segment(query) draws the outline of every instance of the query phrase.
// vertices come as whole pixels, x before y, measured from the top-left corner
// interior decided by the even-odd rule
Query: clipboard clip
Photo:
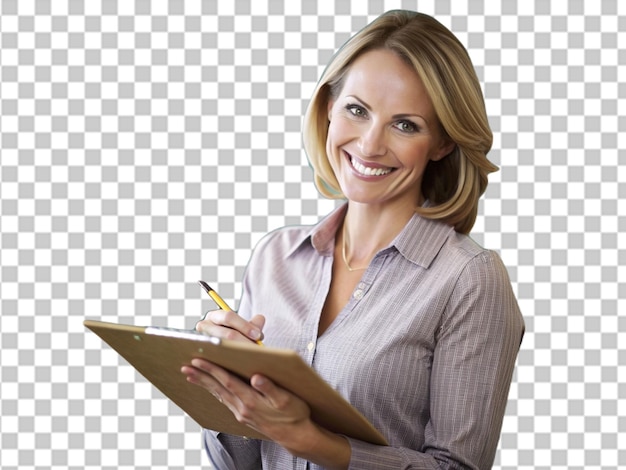
[[[145,334],[153,335],[176,338],[186,339],[203,342],[208,342],[215,345],[221,345],[222,341],[220,337],[205,335],[194,330],[183,330],[174,328],[162,327],[148,327],[144,330]]]

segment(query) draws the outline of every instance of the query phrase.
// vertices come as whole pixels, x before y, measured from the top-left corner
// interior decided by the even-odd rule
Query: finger
[[[258,396],[257,392],[251,388],[249,384],[230,372],[210,362],[203,359],[196,358],[192,360],[192,366],[198,371],[199,379],[199,384],[203,386],[230,410],[238,421],[252,426],[254,413],[256,396]]]
[[[203,320],[196,323],[195,330],[208,336],[212,336],[235,341],[250,341],[246,336],[234,329],[213,323],[211,320]]]
[[[238,331],[249,339],[256,341],[262,337],[262,328],[265,322],[264,316],[255,316],[254,321],[248,321],[236,313],[237,312],[220,310],[211,312],[211,320]]]
[[[209,380],[205,376],[206,374],[192,366],[181,366],[181,371],[186,377],[187,381],[196,385],[200,386],[204,388],[210,392],[217,398],[222,401],[216,392],[214,392],[214,388]]]
[[[227,390],[231,390],[235,393],[240,393],[245,390],[249,389],[248,384],[233,374],[219,366],[205,359],[199,358],[194,358],[191,362],[191,366],[199,371],[203,375],[207,375],[211,380],[211,385],[214,382],[224,389]]]
[[[254,374],[250,380],[250,385],[256,390],[274,407],[278,409],[283,407],[289,399],[289,394],[279,387],[273,382],[266,377],[259,374]]]
[[[207,321],[207,319],[211,313],[212,311],[210,310],[208,311],[206,311],[199,321],[197,321],[194,327],[196,330],[200,331],[199,329],[199,325],[202,323]]]
[[[256,315],[251,318],[250,323],[256,326],[260,332],[261,336],[257,339],[263,339],[264,335],[262,331],[265,324],[266,320],[265,316],[261,315]]]
[[[260,374],[256,374],[251,377],[250,381],[251,387],[259,393],[263,398],[266,404],[270,406],[272,411],[272,420],[274,424],[281,422],[284,423],[293,423],[307,419],[310,415],[310,407],[303,401],[289,392],[275,384],[272,380]]]
[[[251,386],[265,396],[270,394],[276,390],[276,386],[269,380],[266,377],[259,374],[256,374],[251,377],[250,382]]]
[[[212,374],[228,374],[226,371],[206,361],[198,362],[201,360],[193,360],[191,365],[183,366],[180,371],[186,375],[188,381],[205,389],[209,392],[219,401],[230,407],[229,404],[236,402],[236,399],[230,391],[222,385],[223,377],[221,380]]]
[[[216,310],[207,312],[205,320],[201,321],[196,324],[196,330],[201,332],[207,334],[233,340],[251,340],[256,341],[262,337],[261,328],[254,323],[246,321],[235,312],[222,310]]]

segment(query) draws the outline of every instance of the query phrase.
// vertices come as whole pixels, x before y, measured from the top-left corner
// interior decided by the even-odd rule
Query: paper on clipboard
[[[228,408],[202,388],[188,382],[180,370],[183,365],[189,364],[192,358],[203,357],[244,378],[249,378],[256,373],[261,373],[306,401],[310,406],[312,419],[323,427],[334,432],[379,445],[388,445],[386,440],[367,419],[328,384],[292,350],[266,347],[214,338],[191,331],[152,327],[144,327],[87,320],[83,324],[116,351],[142,375],[200,425],[205,428],[225,433],[268,440],[266,436],[236,420]]]

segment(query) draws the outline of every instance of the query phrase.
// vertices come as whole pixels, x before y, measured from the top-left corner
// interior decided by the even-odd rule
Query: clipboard
[[[265,347],[208,336],[194,331],[159,327],[145,327],[86,320],[83,324],[116,351],[143,376],[202,427],[224,433],[265,440],[269,440],[267,436],[236,420],[230,410],[204,389],[188,382],[180,370],[183,365],[188,365],[193,358],[204,358],[246,379],[257,373],[263,374],[280,386],[289,390],[308,403],[313,421],[330,431],[378,445],[388,445],[386,439],[365,417],[326,382],[293,350],[279,348]]]

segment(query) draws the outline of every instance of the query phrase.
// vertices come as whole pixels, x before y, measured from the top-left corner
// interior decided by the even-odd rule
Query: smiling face
[[[376,49],[365,53],[355,60],[345,76],[342,88],[328,105],[329,118],[330,122],[326,147],[328,157],[343,193],[350,201],[369,204],[405,204],[412,208],[422,203],[421,182],[425,167],[430,160],[438,160],[446,156],[454,147],[454,143],[444,140],[430,99],[419,76],[394,52],[384,49]]]

